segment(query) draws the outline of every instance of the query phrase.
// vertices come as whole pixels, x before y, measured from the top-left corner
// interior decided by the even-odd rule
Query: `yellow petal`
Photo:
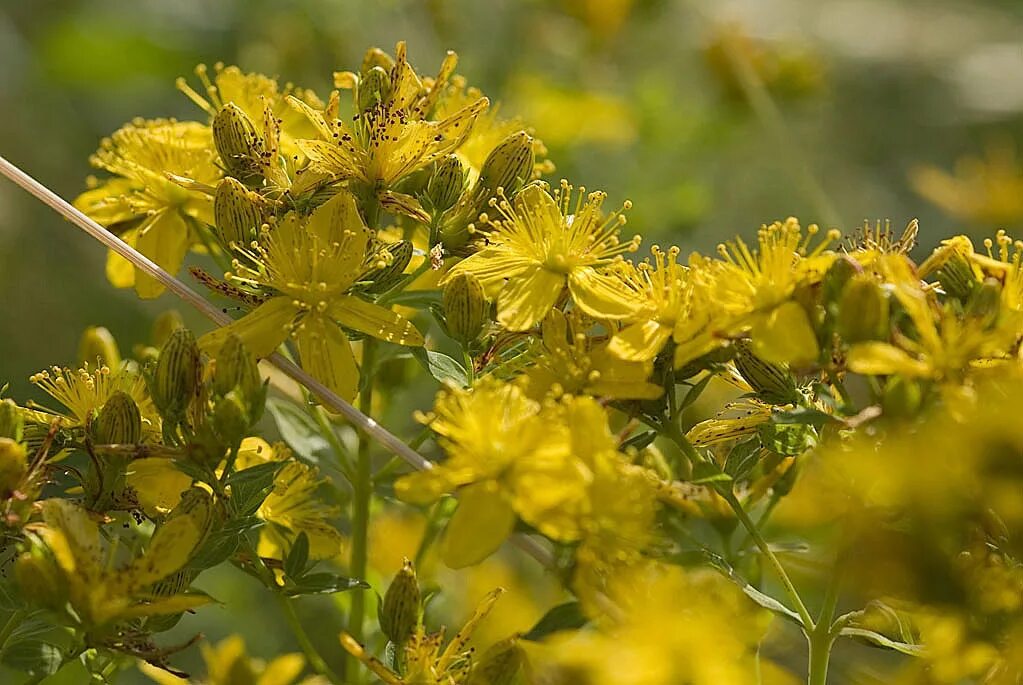
[[[354,177],[362,177],[357,160],[350,151],[338,145],[324,141],[308,140],[297,140],[296,144],[309,160],[311,169],[335,177],[347,178]]]
[[[568,282],[573,299],[579,308],[587,314],[598,318],[613,319],[622,319],[636,313],[637,305],[633,299],[628,296],[630,292],[619,279],[600,273],[592,267],[579,267],[570,272]]]
[[[409,320],[391,310],[353,296],[343,296],[332,301],[327,313],[344,326],[367,334],[385,341],[401,345],[414,346],[422,346],[424,342],[423,336]]]
[[[180,613],[206,605],[214,600],[208,596],[196,594],[188,595],[182,594],[164,598],[160,598],[147,603],[139,604],[117,613],[118,620],[124,620],[148,616]]]
[[[216,354],[230,335],[236,335],[250,352],[259,359],[268,356],[289,336],[292,324],[300,311],[291,298],[284,296],[269,299],[254,310],[231,324],[214,330],[202,336],[199,340],[199,345],[202,350],[212,355]]]
[[[855,372],[866,375],[888,375],[899,374],[912,377],[923,377],[929,375],[931,371],[930,365],[914,358],[901,349],[888,343],[873,341],[854,345],[849,351],[847,357],[847,367]]]
[[[347,400],[353,399],[357,393],[359,380],[359,372],[347,337],[338,326],[321,315],[316,314],[305,317],[295,336],[303,368],[331,390]]]
[[[529,329],[546,316],[556,302],[565,284],[565,276],[538,266],[532,266],[517,277],[510,279],[498,296],[498,321],[507,329],[513,331],[523,331]]]
[[[512,532],[516,519],[516,515],[510,504],[502,497],[496,482],[486,481],[468,486],[460,491],[458,507],[447,526],[442,549],[442,558],[445,564],[454,569],[462,568],[479,563],[495,552]]]
[[[440,282],[443,286],[454,276],[460,273],[470,273],[480,280],[490,297],[495,297],[506,279],[516,279],[531,266],[531,262],[518,255],[510,254],[502,250],[486,248],[481,251],[463,260],[454,266]]]
[[[145,554],[126,569],[125,582],[129,587],[142,588],[157,582],[181,569],[187,562],[205,535],[207,521],[202,517],[186,514],[170,518],[158,527]]]
[[[305,659],[302,654],[294,653],[282,655],[274,659],[268,664],[256,682],[256,685],[291,685],[303,671],[305,664]]]
[[[611,355],[626,361],[649,361],[655,358],[672,334],[672,329],[653,320],[649,320],[632,324],[615,334],[606,349]]]
[[[108,251],[105,270],[108,281],[117,288],[124,288],[133,287],[135,283],[135,269],[131,262],[112,251]],[[135,248],[138,232],[136,228],[121,235],[122,240],[131,246]]]
[[[129,464],[126,479],[127,484],[135,491],[138,503],[145,513],[154,518],[171,510],[181,500],[181,493],[191,486],[192,478],[179,471],[168,458],[141,458],[133,461]]]
[[[782,304],[768,314],[757,317],[751,328],[752,346],[756,355],[769,362],[799,366],[809,364],[815,361],[820,353],[815,334],[805,311],[798,303],[790,301]]]
[[[136,242],[136,249],[173,276],[178,272],[190,245],[190,232],[182,216],[173,210],[165,210],[139,229]],[[163,293],[165,287],[153,278],[137,270],[135,280],[135,290],[142,299],[152,299]]]

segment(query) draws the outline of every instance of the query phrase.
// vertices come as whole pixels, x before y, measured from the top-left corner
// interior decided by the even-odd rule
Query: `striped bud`
[[[373,108],[388,98],[391,90],[390,77],[387,70],[379,66],[373,66],[363,75],[357,86],[357,100],[360,111],[365,111]]]
[[[995,324],[1000,313],[1002,286],[999,280],[989,276],[979,286],[975,288],[968,301],[965,313],[982,328],[987,329]]]
[[[261,208],[259,195],[247,189],[242,183],[232,177],[226,177],[218,184],[214,198],[214,210],[215,232],[222,245],[229,248],[233,245],[246,246],[255,238],[265,219]]]
[[[961,251],[953,250],[943,264],[936,270],[935,274],[944,291],[950,296],[964,302],[968,300],[974,291],[980,284],[974,272],[974,268],[966,256]]]
[[[514,681],[526,662],[526,655],[517,638],[511,637],[496,643],[484,652],[472,674],[469,685],[509,685]]]
[[[0,400],[0,438],[8,438],[18,442],[22,440],[24,421],[19,408],[12,400],[8,399]]]
[[[246,408],[236,393],[233,392],[216,400],[213,413],[213,425],[218,435],[230,446],[237,446],[246,437],[250,423],[249,416]]]
[[[237,389],[246,398],[253,397],[261,388],[263,384],[255,357],[249,353],[240,339],[235,335],[230,335],[225,341],[216,357],[213,381],[214,390],[218,395],[225,396],[233,390]]]
[[[510,196],[520,188],[532,175],[535,160],[532,137],[523,130],[508,137],[492,150],[483,164],[476,188],[483,190],[486,197],[479,197],[484,204],[496,193],[498,188],[503,188],[505,193]]]
[[[372,282],[366,290],[371,293],[381,293],[388,290],[399,282],[412,258],[414,251],[413,242],[402,240],[390,245],[386,249],[392,259],[387,265],[369,272],[361,279]]]
[[[464,191],[466,179],[466,169],[456,155],[449,155],[436,163],[434,170],[427,184],[426,195],[435,212],[441,213],[454,206]]]
[[[754,354],[749,343],[743,341],[736,344],[737,352],[734,361],[736,368],[740,374],[761,397],[766,401],[773,404],[785,404],[793,401],[797,398],[796,387],[793,378],[784,365],[768,362]]]
[[[839,308],[837,314],[837,332],[848,343],[854,343],[887,338],[890,305],[888,298],[870,275],[856,275],[846,284],[839,301]]]
[[[403,644],[412,634],[419,622],[421,594],[413,563],[405,557],[402,569],[395,575],[385,595],[379,617],[380,628],[390,641],[398,645]]]
[[[262,176],[259,161],[263,153],[263,142],[252,121],[239,106],[233,103],[226,103],[215,116],[212,123],[212,131],[214,143],[223,164],[228,173],[246,183],[251,184],[261,180]]]
[[[116,341],[108,329],[101,327],[89,327],[84,332],[79,343],[79,361],[84,364],[91,364],[105,365],[111,368],[116,368],[120,365],[121,357]]]
[[[93,426],[94,438],[98,444],[135,444],[141,441],[142,426],[140,412],[136,403],[131,396],[122,391],[117,391],[111,395],[100,411]]]
[[[194,336],[188,328],[178,328],[171,333],[161,350],[150,389],[153,401],[162,414],[172,418],[181,418],[191,402],[198,386],[201,370],[199,349]]]
[[[486,322],[488,304],[482,284],[474,275],[467,273],[459,273],[450,279],[443,289],[442,303],[446,326],[451,337],[464,344],[474,341],[479,337]]]
[[[0,497],[8,498],[14,490],[18,488],[27,472],[27,457],[24,445],[9,438],[0,438]]]

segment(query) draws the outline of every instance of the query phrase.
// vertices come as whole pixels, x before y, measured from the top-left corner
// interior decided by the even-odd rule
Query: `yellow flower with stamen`
[[[75,206],[103,225],[120,232],[123,240],[172,274],[178,271],[189,248],[200,240],[193,222],[213,224],[213,201],[211,196],[198,190],[187,189],[169,179],[168,174],[189,178],[200,184],[214,185],[221,176],[209,128],[199,123],[137,119],[102,141],[100,148],[90,159],[93,166],[110,172],[114,177],[83,193],[74,202]],[[165,288],[152,278],[138,271],[127,261],[111,252],[107,262],[107,278],[117,287],[134,287],[141,298],[153,298],[162,293]]]
[[[203,336],[199,344],[208,351],[216,351],[230,335],[235,334],[256,357],[266,357],[290,336],[294,336],[304,368],[329,388],[349,400],[357,393],[359,374],[349,341],[341,326],[396,344],[416,346],[424,344],[422,336],[412,323],[398,314],[350,292],[366,269],[369,232],[363,223],[351,193],[341,191],[305,219],[290,213],[271,230],[263,231],[258,242],[247,251],[248,264],[236,260],[232,280],[248,287],[269,290],[272,296],[251,312],[233,323]]]
[[[502,195],[490,202],[499,214],[499,218],[487,220],[486,244],[481,250],[453,267],[446,278],[465,272],[474,274],[489,291],[497,293],[498,321],[510,331],[529,330],[553,308],[567,285],[575,304],[585,313],[596,318],[619,319],[634,313],[636,308],[622,281],[606,268],[627,253],[637,250],[639,237],[623,243],[619,240],[620,229],[626,220],[621,211],[603,215],[602,206],[606,196],[601,192],[587,193],[581,186],[572,204],[573,188],[565,180],[553,197],[542,183],[527,186],[511,201]],[[622,209],[632,207],[627,200]]]
[[[31,408],[39,410],[37,414],[28,413],[29,418],[36,418],[47,423],[54,417],[59,417],[64,428],[87,427],[87,423],[95,417],[111,396],[118,392],[124,392],[134,400],[141,414],[144,440],[160,435],[161,419],[149,395],[142,377],[124,368],[113,370],[104,365],[93,369],[87,364],[76,370],[56,366],[30,376],[30,381],[62,405],[66,411],[60,412],[31,404]]]

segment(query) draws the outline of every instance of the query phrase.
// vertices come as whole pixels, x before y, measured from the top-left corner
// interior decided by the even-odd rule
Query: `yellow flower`
[[[299,653],[282,654],[267,662],[249,657],[242,636],[231,635],[214,646],[207,643],[200,645],[207,675],[201,682],[207,685],[291,685],[296,682],[305,667],[305,658]],[[178,677],[144,662],[139,662],[139,670],[160,685],[188,685],[189,680]],[[302,679],[300,685],[313,685],[324,681],[315,677]]]
[[[525,372],[524,376],[530,396],[541,400],[545,395],[582,394],[619,399],[655,399],[663,393],[662,387],[647,381],[654,365],[649,361],[625,361],[609,354],[607,346],[599,344],[584,332],[587,325],[577,311],[566,315],[555,308],[544,320],[542,326],[542,338],[532,365]]]
[[[553,308],[567,285],[575,303],[586,314],[599,318],[616,319],[630,315],[636,309],[620,281],[605,268],[624,253],[634,251],[638,245],[638,237],[623,244],[619,239],[619,232],[626,219],[619,210],[604,217],[601,209],[606,195],[598,191],[585,196],[585,188],[579,188],[576,203],[572,204],[572,187],[563,181],[560,190],[552,196],[542,184],[527,185],[511,202],[506,197],[491,202],[501,217],[489,221],[492,228],[486,235],[486,247],[453,267],[448,276],[465,271],[477,276],[488,290],[497,292],[498,321],[511,331],[529,330]]]
[[[365,300],[349,291],[366,269],[368,232],[349,193],[340,190],[335,196],[315,210],[306,221],[290,213],[271,230],[262,232],[259,242],[246,252],[250,264],[237,263],[233,280],[247,287],[269,290],[272,296],[238,321],[203,336],[199,344],[208,351],[216,351],[231,334],[237,335],[256,357],[266,357],[290,336],[294,336],[304,368],[329,388],[349,400],[357,393],[359,374],[349,341],[341,326],[396,344],[417,346],[423,344],[422,336],[413,324],[395,312]]]
[[[113,178],[82,194],[75,201],[75,206],[105,226],[122,231],[121,238],[172,274],[178,271],[189,248],[199,240],[195,222],[213,224],[212,197],[203,192],[185,188],[169,179],[167,174],[185,177],[206,185],[214,185],[221,175],[215,163],[216,157],[209,128],[199,123],[136,119],[103,141],[100,148],[90,160],[92,164],[113,174]],[[118,287],[134,287],[141,298],[154,298],[164,291],[164,287],[152,278],[136,270],[122,258],[110,252],[107,264],[108,279]]]
[[[486,596],[469,619],[448,643],[444,645],[444,631],[427,634],[421,622],[404,645],[404,668],[401,676],[366,651],[356,640],[346,633],[340,634],[340,641],[344,649],[357,658],[386,685],[467,685],[472,677],[474,668],[479,662],[474,656],[475,649],[470,646],[470,641],[477,626],[490,612],[494,604],[504,591],[498,588]]]
[[[126,392],[139,408],[142,418],[143,440],[152,439],[160,434],[161,419],[149,395],[142,377],[124,367],[114,370],[104,365],[93,369],[86,363],[82,368],[75,370],[56,366],[33,375],[29,380],[61,404],[67,411],[61,412],[41,408],[36,417],[47,422],[49,418],[59,417],[64,428],[86,427],[112,395],[118,392]]]
[[[344,179],[358,182],[366,192],[373,193],[386,208],[420,219],[424,216],[417,202],[409,196],[394,192],[393,187],[404,178],[455,151],[468,135],[477,116],[488,107],[488,99],[481,97],[438,121],[429,120],[442,88],[456,65],[456,57],[450,52],[437,78],[426,87],[407,61],[405,43],[400,41],[396,48],[396,57],[390,71],[366,72],[360,76],[347,72],[334,75],[336,85],[354,88],[357,117],[353,125],[339,118],[339,102],[336,90],[323,111],[290,96],[288,101],[306,116],[317,132],[318,138],[297,140],[298,146],[309,159],[311,169],[339,180]],[[379,79],[371,80],[371,73],[384,73]],[[377,97],[366,100],[373,95],[369,87],[375,89]]]
[[[686,437],[694,446],[704,447],[732,441],[754,435],[761,426],[769,422],[775,407],[756,399],[749,398],[727,404],[724,409],[713,418],[699,422],[688,431]]]
[[[282,444],[271,446],[259,438],[245,438],[239,451],[236,467],[240,469],[272,461],[286,461],[274,477],[273,488],[255,514],[267,524],[261,528],[257,552],[263,558],[285,559],[296,537],[305,532],[309,542],[309,555],[311,559],[328,559],[339,555],[343,536],[329,521],[339,515],[339,508],[325,503],[314,495],[323,482],[316,469],[293,458],[290,451]]]
[[[1000,226],[1019,223],[1023,216],[1023,176],[1014,146],[1010,144],[989,145],[983,157],[964,157],[957,162],[955,170],[952,174],[932,166],[924,166],[913,169],[910,175],[913,187],[919,194],[950,215],[973,225]]]
[[[88,628],[99,628],[111,623],[153,615],[177,613],[206,604],[210,599],[204,595],[188,594],[158,596],[152,586],[183,568],[206,534],[212,516],[211,501],[207,495],[189,503],[186,511],[172,513],[156,530],[145,553],[119,566],[116,562],[116,546],[104,551],[99,527],[84,509],[66,500],[50,499],[40,503],[43,521],[27,527],[51,553],[62,587],[48,589],[55,598],[63,589],[77,619]]]

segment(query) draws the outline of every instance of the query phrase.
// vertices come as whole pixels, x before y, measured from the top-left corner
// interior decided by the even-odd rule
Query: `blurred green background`
[[[199,118],[201,114],[172,84],[200,63],[223,61],[327,93],[333,69],[357,68],[366,47],[408,40],[411,61],[421,73],[434,73],[446,48],[460,53],[460,72],[511,114],[520,114],[548,145],[559,177],[608,191],[614,204],[633,199],[630,228],[657,242],[704,250],[737,233],[750,237],[760,223],[791,216],[847,230],[888,217],[896,230],[919,217],[924,251],[951,233],[965,231],[976,237],[1023,224],[1023,179],[1014,146],[1023,129],[1023,3],[1007,0],[944,2],[937,0],[559,0],[454,0],[0,0],[0,153],[69,200],[82,190],[97,141],[134,116]],[[0,381],[11,381],[10,396],[38,398],[26,378],[49,364],[74,362],[79,331],[90,324],[109,326],[125,350],[147,338],[152,317],[175,303],[169,295],[149,303],[109,286],[103,275],[104,250],[12,185],[0,181]],[[277,617],[253,606],[241,614],[252,652],[267,655],[294,647]],[[240,614],[211,610],[200,628],[212,639],[223,637]]]

